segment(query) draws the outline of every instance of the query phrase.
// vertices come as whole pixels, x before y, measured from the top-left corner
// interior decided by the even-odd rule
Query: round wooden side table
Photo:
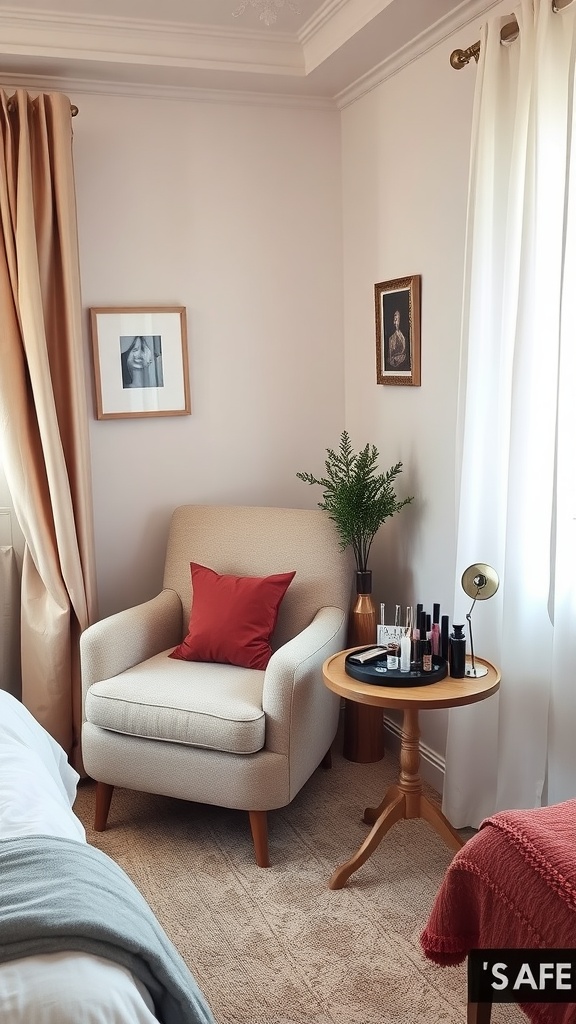
[[[452,849],[457,850],[463,845],[461,838],[438,807],[424,796],[419,772],[420,760],[419,737],[419,711],[468,705],[486,699],[499,689],[500,673],[489,661],[476,657],[474,661],[487,667],[488,674],[480,678],[453,678],[449,676],[438,682],[422,686],[390,687],[358,681],[346,673],[345,666],[346,650],[327,659],[323,666],[324,683],[331,690],[347,700],[381,709],[394,708],[403,710],[399,781],[389,787],[379,805],[365,808],[363,820],[372,826],[371,831],[356,853],[346,862],[335,870],[329,881],[330,889],[340,889],[350,876],[369,858],[391,826],[402,819],[423,818],[431,825]]]

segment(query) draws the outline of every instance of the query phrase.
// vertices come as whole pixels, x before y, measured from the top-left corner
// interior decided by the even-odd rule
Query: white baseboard
[[[445,769],[445,759],[435,751],[428,747],[420,741],[420,774],[422,779],[435,789],[437,793],[442,794],[443,790]],[[399,759],[401,739],[401,728],[397,723],[384,715],[384,726],[386,737],[386,749],[392,751]]]

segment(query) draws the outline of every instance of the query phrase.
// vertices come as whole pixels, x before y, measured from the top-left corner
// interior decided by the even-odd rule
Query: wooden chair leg
[[[478,1003],[468,1002],[467,1009],[467,1024],[490,1024],[491,1018],[491,1013],[492,1003]]]
[[[249,811],[249,817],[255,852],[255,856],[257,865],[262,868],[266,868],[270,866],[268,846],[267,811]]]
[[[104,831],[106,826],[109,811],[114,787],[108,784],[97,782],[94,827],[94,831]]]
[[[332,757],[331,748],[329,748],[321,762],[321,766],[325,769],[332,769]]]

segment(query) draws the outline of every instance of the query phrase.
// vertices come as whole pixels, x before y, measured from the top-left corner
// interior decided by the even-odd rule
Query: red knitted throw
[[[442,966],[460,964],[472,948],[576,948],[576,799],[538,809],[502,811],[484,820],[480,829],[455,856],[446,873],[420,941],[427,958]],[[539,1024],[565,1024],[576,1019],[576,1008],[569,1004],[520,1004],[530,1020]]]

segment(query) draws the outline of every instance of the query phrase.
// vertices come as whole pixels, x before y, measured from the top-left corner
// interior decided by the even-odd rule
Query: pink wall
[[[124,305],[182,305],[187,307],[192,409],[191,417],[91,421],[91,441],[100,609],[101,616],[153,595],[160,588],[167,524],[172,507],[187,502],[313,506],[321,497],[295,478],[296,470],[321,467],[325,447],[335,443],[344,424],[340,134],[337,111],[274,106],[82,95],[73,98],[80,108],[74,142],[84,307]]]

